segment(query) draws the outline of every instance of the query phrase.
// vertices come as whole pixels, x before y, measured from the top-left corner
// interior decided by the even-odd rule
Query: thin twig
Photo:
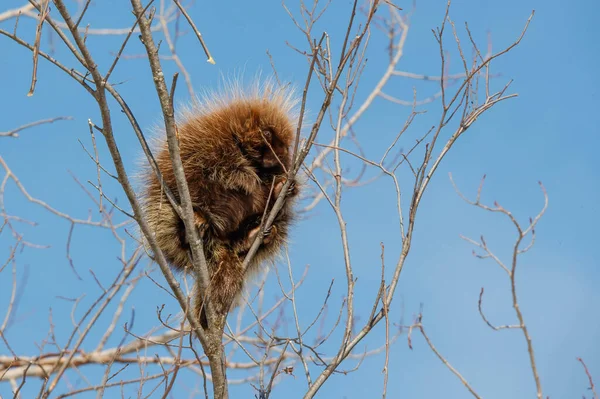
[[[177,6],[188,22],[192,28],[197,37],[200,42],[203,49],[207,57],[207,62],[211,64],[216,64],[210,53],[207,46],[204,41],[202,35],[189,15],[185,9],[180,3],[179,0],[172,0]]]
[[[19,137],[18,131],[19,132],[32,127],[44,124],[49,124],[61,120],[73,120],[73,117],[67,116],[63,116],[59,117],[41,120],[34,122],[29,123],[19,127],[13,130],[5,132],[0,132],[0,137],[11,137],[15,138]]]

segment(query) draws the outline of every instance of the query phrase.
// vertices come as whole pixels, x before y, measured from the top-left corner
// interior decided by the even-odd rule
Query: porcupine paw
[[[263,233],[263,239],[262,243],[267,244],[271,243],[277,234],[277,228],[274,224],[267,229]],[[247,240],[249,244],[248,249],[252,244],[261,230],[261,226],[260,225],[249,231]]]
[[[288,186],[288,194],[287,192],[288,197],[293,197],[297,195],[298,193],[298,189],[297,185],[295,181],[292,181],[290,184],[289,188]]]
[[[287,177],[281,176],[283,177],[277,178],[275,186],[273,192],[273,196],[275,199],[278,197],[287,181]],[[297,186],[295,181],[292,181],[289,186],[287,192],[287,196],[290,197],[297,195],[298,191]]]
[[[276,236],[277,234],[277,226],[273,225],[268,228],[268,229],[264,231],[263,236],[263,244],[268,244],[272,242]]]

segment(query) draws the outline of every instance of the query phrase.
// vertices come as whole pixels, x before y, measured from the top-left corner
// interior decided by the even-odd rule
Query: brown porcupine
[[[176,124],[182,162],[191,197],[197,227],[202,234],[210,280],[207,292],[201,292],[196,283],[194,308],[205,328],[207,323],[202,307],[204,297],[210,298],[218,315],[224,315],[235,302],[248,278],[266,261],[274,258],[287,238],[288,229],[293,217],[292,202],[298,191],[294,181],[283,208],[279,212],[270,230],[266,232],[261,246],[246,270],[242,266],[244,258],[259,231],[265,208],[270,209],[286,181],[286,175],[292,163],[290,149],[295,137],[295,100],[292,90],[277,88],[268,81],[261,88],[258,84],[248,91],[234,85],[221,95],[207,95],[183,113]],[[156,175],[149,169],[144,172],[144,193],[143,202],[145,213],[158,245],[173,268],[178,271],[185,271],[189,266],[189,246],[186,239],[184,224],[170,205]],[[158,151],[155,157],[165,184],[179,201],[176,183],[165,138],[158,139]]]

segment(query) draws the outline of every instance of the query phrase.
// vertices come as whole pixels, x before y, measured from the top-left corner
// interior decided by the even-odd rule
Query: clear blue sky
[[[487,315],[494,324],[515,324],[506,275],[497,265],[471,257],[471,246],[459,238],[459,233],[474,238],[484,234],[490,247],[506,259],[513,241],[513,227],[498,215],[492,215],[465,204],[455,193],[447,176],[450,171],[463,192],[472,197],[483,173],[488,176],[482,200],[490,204],[496,200],[524,222],[539,211],[544,201],[536,181],[542,180],[551,199],[548,212],[539,225],[535,248],[521,260],[518,276],[521,305],[532,336],[545,395],[553,399],[589,396],[587,379],[575,357],[583,357],[600,385],[600,270],[596,250],[600,191],[599,128],[598,25],[600,2],[584,1],[455,1],[450,14],[460,28],[465,20],[482,45],[489,30],[496,51],[515,40],[533,8],[537,13],[522,44],[495,64],[499,87],[512,77],[512,90],[520,96],[499,105],[472,127],[444,161],[421,204],[413,246],[399,285],[391,316],[408,324],[423,303],[425,327],[436,346],[484,398],[532,398],[536,393],[520,331],[493,332],[483,323],[476,309],[480,287],[485,286]],[[83,182],[95,179],[95,167],[76,140],[91,145],[86,120],[100,121],[96,105],[80,86],[47,62],[40,61],[36,94],[27,98],[31,72],[31,53],[6,38],[0,37],[0,132],[36,120],[67,115],[75,119],[25,130],[18,139],[0,138],[0,153],[31,194],[72,215],[85,219],[93,204],[70,177],[69,170]],[[89,294],[81,303],[89,305],[99,290],[87,270],[92,269],[106,285],[119,268],[117,244],[108,232],[77,226],[72,247],[73,262],[85,281],[79,282],[71,271],[64,251],[70,224],[27,202],[12,184],[4,201],[8,212],[39,222],[36,228],[21,226],[28,240],[52,246],[48,249],[26,249],[17,259],[19,281],[23,282],[23,291],[7,337],[16,353],[33,355],[48,329],[48,307],[52,307],[59,341],[63,343],[70,328],[70,304],[57,298]],[[196,2],[190,10],[218,64],[209,66],[192,32],[180,38],[179,53],[190,72],[195,90],[217,87],[222,75],[269,73],[268,48],[282,78],[301,86],[307,70],[304,59],[286,46],[286,41],[298,46],[306,45],[279,2]],[[389,181],[383,179],[367,186],[346,190],[343,203],[357,280],[356,308],[360,326],[367,317],[379,283],[379,242],[384,242],[390,268],[399,253],[394,191]],[[306,325],[317,312],[330,281],[335,278],[328,321],[330,325],[346,289],[338,227],[331,210],[324,201],[293,232],[290,251],[297,278],[308,263],[312,266],[306,282],[297,294],[301,320]],[[391,349],[388,398],[464,398],[470,395],[417,336],[411,352],[403,335]],[[439,75],[439,53],[431,31],[443,18],[445,1],[418,2],[399,69],[416,73]],[[159,109],[146,60],[121,60],[113,77],[144,130],[159,120]],[[378,100],[356,130],[368,158],[378,159],[403,123],[410,110]],[[366,358],[358,372],[334,376],[317,396],[324,398],[365,398],[381,396],[383,355]],[[166,302],[170,313],[178,310],[169,297],[146,278],[138,285],[128,305],[136,308],[134,332],[142,334],[157,324],[155,308]],[[88,13],[91,27],[129,27],[133,19],[125,1],[96,2]],[[367,94],[385,68],[385,40],[379,32],[373,34],[368,65],[358,95]],[[124,116],[114,107],[115,132],[129,172],[135,172],[139,146]],[[351,1],[336,1],[316,31],[327,30],[336,45],[343,35]],[[106,70],[123,37],[92,36],[87,40],[101,69]],[[306,387],[299,363],[296,378],[284,377],[274,391],[274,397],[299,397]],[[413,136],[438,122],[439,103],[432,104],[414,127]],[[410,100],[414,81],[397,78],[386,92]],[[173,397],[187,397],[199,380],[189,373],[180,378]],[[0,274],[0,310],[8,305],[11,282],[9,269]],[[383,324],[358,349],[378,347],[384,336]],[[254,389],[247,384],[231,387],[232,397],[253,397]],[[0,237],[0,265],[14,240],[5,231]],[[31,20],[22,19],[18,34],[31,39],[36,25]],[[55,36],[55,57],[76,66]],[[105,177],[106,191],[126,205],[124,194]],[[270,303],[280,291],[274,278],[270,278],[266,296]],[[135,36],[125,52],[131,56],[144,50]],[[314,116],[321,97],[316,90],[308,104]],[[418,84],[420,98],[432,94],[436,87]],[[95,331],[83,349],[92,350],[101,331]],[[1,10],[23,5],[24,1],[4,0]],[[177,100],[190,99],[181,79]],[[162,62],[168,77],[177,69],[172,62]],[[85,384],[72,372],[68,381],[79,388]],[[461,72],[459,61],[454,56],[450,72]],[[100,158],[109,163],[108,151],[100,145]],[[0,395],[10,395],[10,385],[2,383]],[[34,397],[36,384],[31,384],[24,397]],[[98,369],[80,369],[98,378]],[[51,48],[46,35],[41,48]],[[9,350],[1,344],[0,354],[7,355]],[[297,3],[289,1],[289,8],[297,11]],[[12,31],[12,22],[0,24]],[[352,359],[342,367],[353,368]],[[314,377],[320,368],[311,366]],[[334,346],[322,349],[327,355]],[[244,374],[231,372],[233,379]]]

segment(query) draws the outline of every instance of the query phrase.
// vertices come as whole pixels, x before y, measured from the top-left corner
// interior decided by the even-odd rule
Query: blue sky
[[[517,275],[521,306],[533,340],[545,395],[555,398],[589,396],[587,379],[575,357],[582,356],[600,385],[599,261],[594,249],[599,222],[600,164],[596,149],[600,136],[598,48],[592,41],[600,35],[597,19],[600,3],[594,2],[456,0],[449,13],[460,29],[466,20],[477,41],[483,46],[490,31],[495,51],[505,47],[517,38],[531,10],[537,10],[523,43],[493,65],[501,76],[492,82],[497,89],[513,78],[511,90],[520,96],[502,103],[478,120],[446,157],[426,193],[419,211],[412,249],[403,272],[392,311],[394,321],[409,323],[423,304],[425,329],[437,348],[485,398],[532,398],[535,394],[524,339],[519,331],[492,332],[482,321],[476,308],[480,287],[485,287],[485,310],[494,324],[515,324],[506,274],[490,261],[475,259],[460,234],[476,239],[483,233],[489,246],[506,260],[514,239],[514,229],[503,217],[468,206],[456,194],[447,176],[450,171],[463,193],[472,198],[483,174],[488,174],[482,200],[490,205],[496,200],[524,223],[541,209],[544,200],[537,182],[543,181],[550,199],[548,211],[538,226],[536,246],[522,258]],[[96,105],[80,86],[47,62],[40,61],[36,94],[27,98],[31,72],[31,53],[4,37],[0,37],[1,132],[35,120],[67,115],[75,118],[23,131],[18,139],[0,138],[0,154],[33,196],[82,219],[95,207],[73,180],[70,171],[83,183],[96,178],[95,166],[81,148],[78,139],[90,148],[87,118],[100,122]],[[24,287],[7,338],[16,352],[34,356],[49,327],[48,308],[52,307],[59,342],[71,331],[69,302],[56,298],[86,296],[81,303],[89,305],[100,292],[87,270],[92,269],[106,285],[120,268],[118,244],[108,231],[77,226],[71,246],[73,262],[84,281],[75,278],[65,254],[69,224],[26,200],[11,183],[4,201],[8,212],[40,223],[37,227],[19,226],[29,241],[52,246],[48,249],[27,249],[17,257],[17,276]],[[268,74],[271,69],[266,51],[271,52],[281,78],[301,86],[308,70],[305,61],[285,44],[306,45],[279,2],[224,2],[197,2],[190,9],[217,63],[210,66],[191,31],[179,39],[178,51],[191,75],[195,91],[218,86],[223,76]],[[400,250],[393,185],[382,178],[366,186],[345,190],[343,202],[357,284],[356,311],[361,325],[368,315],[379,283],[380,242],[385,242],[388,267],[394,264]],[[309,263],[309,277],[297,294],[301,322],[306,326],[318,311],[331,280],[335,279],[327,325],[331,325],[345,292],[342,253],[336,219],[324,201],[304,220],[298,223],[291,236],[290,255],[296,279]],[[411,352],[403,334],[393,346],[390,354],[388,398],[470,397],[467,391],[431,352],[423,339],[415,335]],[[439,52],[431,31],[443,18],[445,1],[417,2],[399,70],[438,76]],[[145,130],[158,121],[160,112],[147,62],[141,58],[121,60],[112,77]],[[410,113],[410,109],[378,100],[355,128],[367,157],[379,159]],[[333,376],[318,395],[324,398],[361,398],[381,395],[383,355],[366,358],[358,372]],[[120,325],[127,321],[131,307],[135,308],[134,332],[142,335],[158,323],[154,309],[164,303],[173,314],[177,304],[145,277],[134,291]],[[93,27],[129,27],[133,19],[126,2],[109,1],[92,4],[86,20]],[[375,31],[358,97],[367,95],[386,67],[386,40]],[[114,130],[129,172],[135,172],[140,149],[124,116],[114,107]],[[335,0],[315,32],[327,31],[338,49],[351,2]],[[92,36],[87,40],[101,69],[106,70],[123,37]],[[386,93],[411,100],[413,85],[422,99],[436,92],[435,86],[395,77]],[[299,363],[295,377],[283,377],[275,389],[274,397],[300,397],[306,386]],[[410,133],[414,138],[438,122],[439,102],[424,106]],[[189,372],[179,378],[174,397],[187,397],[199,379]],[[0,310],[8,305],[12,277],[8,268],[0,276]],[[385,335],[381,324],[357,350],[378,348]],[[271,304],[280,292],[273,272],[266,287],[265,301]],[[127,201],[117,185],[104,178],[105,190],[122,205]],[[5,231],[0,237],[0,263],[5,259],[14,240]],[[254,389],[247,384],[231,386],[232,397],[252,397]],[[308,100],[309,117],[315,117],[322,96],[316,89]],[[19,23],[19,35],[31,39],[36,25],[25,18]],[[76,66],[54,36],[55,57]],[[453,56],[449,72],[460,72],[461,67],[450,37],[446,38]],[[125,54],[142,54],[142,44],[134,36]],[[92,350],[102,331],[93,331],[83,349]],[[180,79],[177,100],[185,103],[190,98]],[[102,369],[82,368],[82,372],[101,378]],[[33,397],[38,385],[27,384],[24,397]],[[21,6],[23,1],[7,0],[1,9]],[[165,60],[165,74],[170,77],[177,67]],[[85,386],[76,373],[71,373],[69,383]],[[100,144],[100,157],[109,165],[108,151]],[[3,382],[0,395],[8,395],[11,386]],[[47,51],[51,46],[46,35],[41,47]],[[118,343],[123,331],[118,329],[112,344]],[[335,334],[325,353],[335,349]],[[356,364],[352,359],[342,366],[348,370]],[[286,275],[285,264],[277,265],[280,274]],[[0,24],[2,29],[12,30],[11,22]],[[7,347],[0,345],[0,355],[8,355]],[[237,379],[245,373],[231,372],[230,376]],[[289,2],[288,7],[297,11],[297,3]],[[331,133],[323,129],[323,143]],[[353,170],[356,162],[344,157]],[[106,327],[108,315],[98,323]],[[145,260],[137,272],[150,265]],[[320,369],[312,365],[313,377]],[[67,391],[65,384],[56,393]]]

